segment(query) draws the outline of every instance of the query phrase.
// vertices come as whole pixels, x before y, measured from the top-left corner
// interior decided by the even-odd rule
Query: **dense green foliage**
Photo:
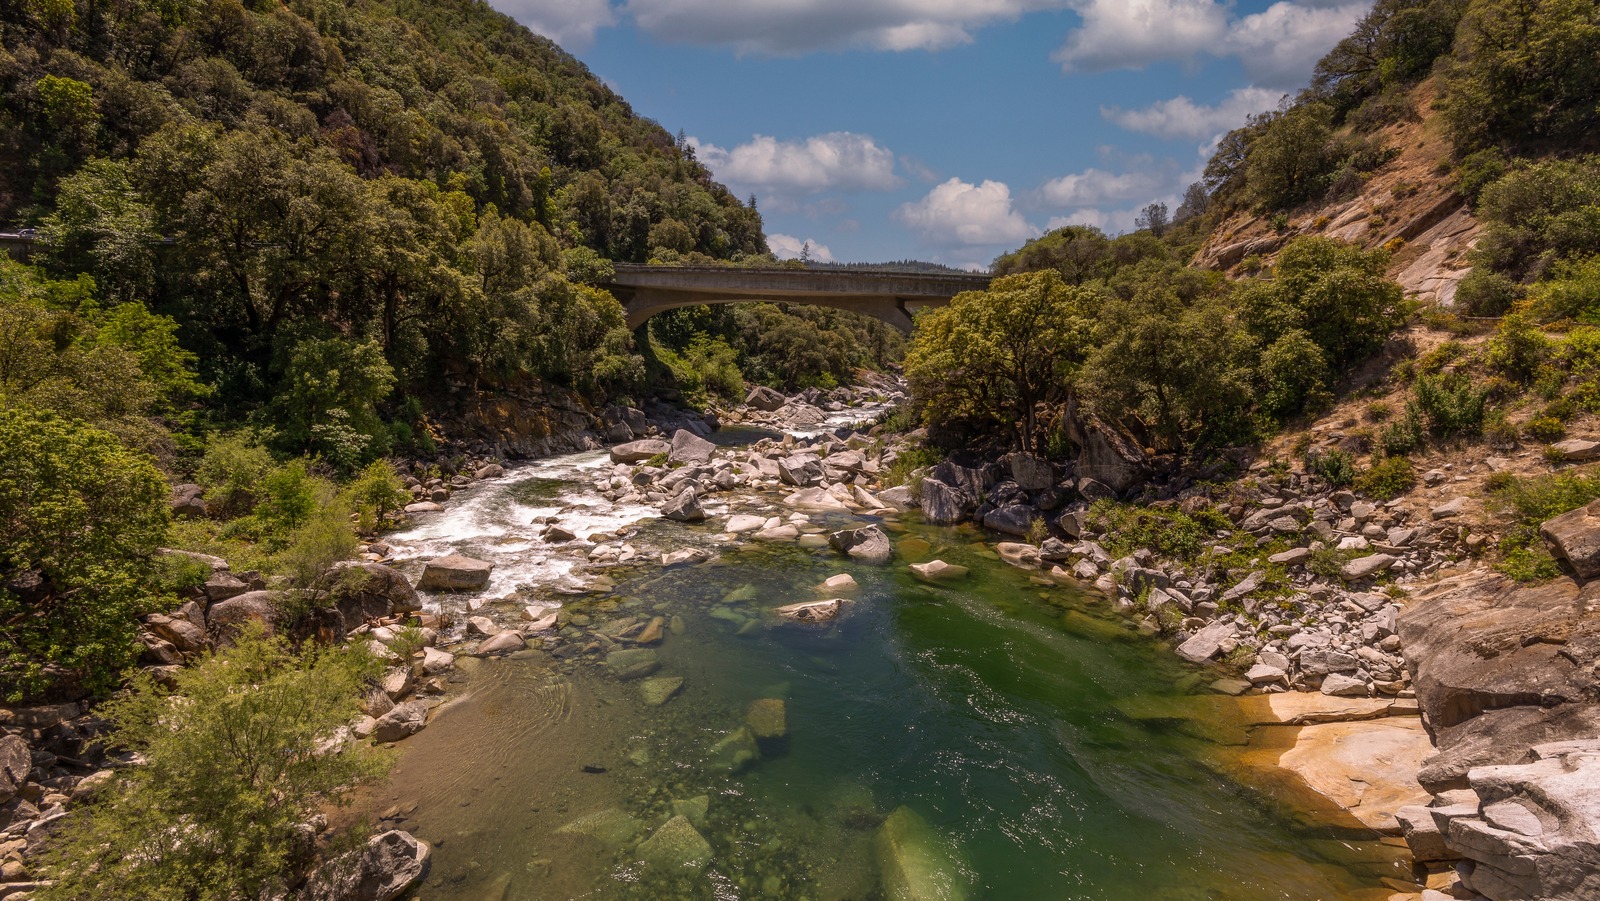
[[[987,291],[962,293],[947,306],[921,314],[904,370],[927,423],[965,421],[992,432],[1007,433],[1014,445],[1031,450],[1041,449],[1044,438],[1039,427],[1040,408],[1051,409],[1064,401],[1069,386],[1090,349],[1093,321],[1101,297],[1091,289],[1067,284],[1054,269],[997,278]]]
[[[215,385],[214,414],[228,422],[252,415],[274,428],[271,444],[281,453],[313,453],[347,473],[414,438],[398,402],[447,378],[493,389],[536,377],[572,386],[600,400],[642,388],[645,369],[615,299],[585,283],[605,275],[606,261],[767,259],[759,214],[714,182],[684,144],[633,111],[572,57],[479,2],[301,0],[267,5],[226,0],[64,0],[0,6],[0,221],[39,225],[47,268],[61,277],[91,276],[109,310],[145,308],[167,314],[200,362],[199,383]]]
[[[283,888],[286,875],[309,864],[316,844],[303,825],[326,804],[343,801],[350,786],[381,774],[386,759],[368,745],[336,736],[359,709],[357,699],[376,667],[362,649],[310,647],[296,655],[279,639],[262,638],[257,627],[229,649],[177,673],[173,692],[159,687],[147,676],[136,676],[132,690],[99,708],[112,725],[109,742],[142,755],[144,765],[120,769],[87,806],[69,817],[51,848],[45,867],[54,883],[41,891],[46,900],[103,901],[227,901],[268,896]]]
[[[0,684],[5,685],[3,701],[13,702],[48,685],[46,667],[63,668],[93,690],[106,690],[135,658],[135,616],[160,604],[153,588],[153,554],[167,534],[167,483],[148,457],[126,448],[110,433],[51,414],[0,406]]]
[[[1162,449],[1190,453],[1251,441],[1277,425],[1325,404],[1339,375],[1374,352],[1402,319],[1401,289],[1382,275],[1387,257],[1323,238],[1300,238],[1285,248],[1268,277],[1238,283],[1171,261],[1162,242],[1108,239],[1091,229],[1072,227],[1049,234],[997,262],[997,267],[1023,273],[997,279],[989,291],[962,295],[949,307],[924,315],[906,357],[906,372],[923,421],[1009,436],[1014,446],[1043,450],[1066,401],[1074,397],[1099,416],[1115,422],[1141,423]],[[1078,281],[1062,276],[1064,266]]]
[[[654,356],[670,370],[677,385],[692,396],[742,401],[745,381],[789,391],[814,387],[829,388],[851,383],[858,368],[882,369],[899,362],[904,353],[905,339],[897,329],[875,319],[840,310],[796,305],[759,303],[692,307],[669,311],[650,319],[649,332]]]

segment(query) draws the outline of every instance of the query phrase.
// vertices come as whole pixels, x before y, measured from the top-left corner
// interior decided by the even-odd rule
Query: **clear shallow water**
[[[451,700],[426,731],[408,740],[391,784],[378,800],[436,848],[433,871],[420,896],[428,901],[570,898],[883,898],[875,836],[886,815],[904,805],[926,820],[954,847],[965,897],[975,899],[1283,899],[1386,898],[1382,878],[1405,875],[1397,856],[1359,830],[1303,823],[1294,812],[1205,763],[1219,751],[1166,721],[1126,717],[1118,704],[1134,698],[1183,696],[1199,679],[1161,649],[1066,591],[1036,585],[961,532],[906,525],[895,537],[927,540],[936,556],[973,567],[971,579],[947,588],[916,583],[901,563],[881,568],[852,566],[831,553],[784,546],[726,547],[714,563],[667,571],[618,571],[616,593],[566,599],[568,611],[596,625],[655,614],[679,619],[658,652],[662,675],[683,678],[682,692],[659,708],[645,705],[638,681],[620,681],[592,663],[558,662],[540,650],[516,659],[464,662]],[[582,512],[587,458],[567,458],[534,466],[480,489],[404,538],[431,554],[451,545],[493,554],[497,585],[536,597],[577,576],[571,560],[542,547],[526,524],[529,511],[557,508],[607,524],[638,512]],[[674,814],[673,801],[707,800],[701,829],[715,856],[701,876],[665,877],[634,862],[634,845]],[[711,747],[742,724],[751,701],[784,698],[789,737],[764,746],[760,760],[735,775],[713,765]],[[761,611],[817,596],[813,586],[837,572],[852,572],[863,589],[844,620],[824,629],[775,626]],[[632,541],[643,548],[716,544],[715,529],[644,519]],[[600,838],[560,830],[595,813],[617,826]]]

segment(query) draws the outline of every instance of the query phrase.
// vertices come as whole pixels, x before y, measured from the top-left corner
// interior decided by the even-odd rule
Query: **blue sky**
[[[569,49],[643,114],[690,138],[718,178],[741,196],[756,195],[774,252],[793,257],[808,240],[817,259],[872,261],[914,258],[973,268],[1055,226],[1085,222],[1114,233],[1131,229],[1138,209],[1157,199],[1175,209],[1185,187],[1196,179],[1216,137],[1304,85],[1316,60],[1351,29],[1371,0],[721,0],[491,0],[493,5]]]

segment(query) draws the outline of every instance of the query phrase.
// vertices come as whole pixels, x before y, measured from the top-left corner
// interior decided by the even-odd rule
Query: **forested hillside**
[[[568,54],[479,2],[239,2],[235,0],[27,0],[0,11],[0,223],[39,228],[44,273],[80,281],[72,299],[5,301],[35,307],[28,315],[88,317],[130,302],[173,320],[209,394],[208,417],[231,422],[267,410],[281,451],[318,453],[352,464],[408,442],[418,409],[396,403],[449,379],[472,387],[503,386],[534,377],[572,386],[597,399],[638,389],[646,372],[614,301],[587,286],[614,260],[642,262],[654,256],[737,259],[766,253],[758,212],[730,195],[661,126],[640,117]],[[339,383],[308,388],[312,375],[345,372]]]

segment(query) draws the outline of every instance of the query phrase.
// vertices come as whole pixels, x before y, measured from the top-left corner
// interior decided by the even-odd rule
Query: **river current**
[[[1130,711],[1183,704],[1214,678],[1184,665],[1092,598],[1038,581],[1000,561],[975,531],[888,521],[899,555],[889,567],[859,566],[825,548],[738,543],[719,533],[730,495],[708,497],[708,523],[688,526],[659,519],[652,508],[613,506],[591,484],[611,466],[602,452],[531,463],[463,492],[392,542],[414,561],[457,551],[496,563],[490,587],[476,596],[432,596],[427,601],[464,621],[469,603],[562,605],[569,635],[660,617],[670,625],[646,676],[604,665],[604,641],[566,641],[561,660],[539,646],[502,660],[460,657],[447,700],[425,731],[409,739],[373,810],[435,845],[434,866],[419,895],[425,901],[508,901],[512,899],[1077,899],[1109,901],[1387,898],[1407,873],[1404,854],[1357,827],[1316,815],[1217,762],[1228,753],[1200,730]],[[818,584],[844,572],[861,586],[842,619],[825,627],[782,625],[769,609],[819,597]],[[641,842],[681,815],[709,845],[709,863],[667,868],[639,862]],[[550,546],[537,537],[546,516],[581,536],[605,533],[638,556],[631,562],[600,570],[584,558],[591,542]],[[905,564],[935,557],[971,568],[966,580],[932,586],[913,579]],[[712,561],[662,570],[659,554],[688,546],[710,549]],[[736,510],[788,516],[775,499],[745,495]],[[816,531],[861,523],[862,517],[813,517],[804,527]]]

